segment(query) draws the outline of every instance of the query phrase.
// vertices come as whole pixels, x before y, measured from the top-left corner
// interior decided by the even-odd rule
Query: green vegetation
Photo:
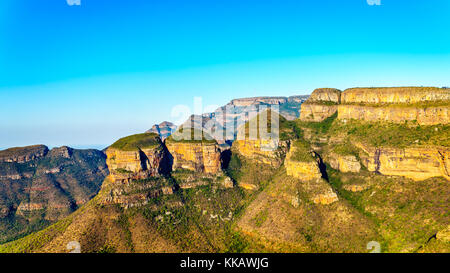
[[[292,145],[296,148],[294,153],[292,154],[291,159],[291,160],[299,162],[311,162],[315,161],[311,153],[311,149],[309,145],[306,141],[302,140],[296,140],[298,141],[294,141]]]
[[[367,143],[373,146],[381,146],[404,147],[412,145],[438,145],[448,147],[450,147],[450,125],[416,126],[411,126],[407,123],[403,124],[387,123],[385,122],[371,123],[352,120],[345,123],[338,121],[334,123],[330,129],[330,135],[341,135],[345,134],[353,140]]]
[[[109,147],[114,148],[120,150],[129,151],[133,151],[146,148],[151,148],[158,147],[161,143],[161,141],[158,135],[154,133],[142,133],[144,134],[139,134],[133,135],[126,137],[120,139]]]
[[[324,121],[320,122],[306,122],[298,120],[297,121],[297,125],[302,128],[308,128],[312,130],[315,134],[321,134],[321,135],[325,134],[329,131],[332,126],[333,122],[335,121],[337,117],[337,113],[336,113],[331,116],[325,119]]]
[[[332,146],[331,151],[337,154],[342,155],[353,155],[357,157],[359,156],[359,151],[357,147],[348,142],[344,142],[346,143],[337,144]]]

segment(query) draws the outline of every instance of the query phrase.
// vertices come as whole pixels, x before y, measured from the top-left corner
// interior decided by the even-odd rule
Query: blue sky
[[[407,85],[450,86],[450,0],[423,1],[417,0],[381,0],[381,6],[369,6],[366,0],[308,0],[129,0],[125,1],[81,0],[81,6],[68,6],[65,0],[1,0],[0,6],[0,148],[41,143],[51,146],[68,145],[80,147],[110,144],[120,137],[141,132],[164,120],[176,120],[171,115],[172,106],[183,104],[193,108],[194,97],[202,97],[204,105],[223,105],[233,98],[264,95],[291,95],[308,94],[317,87],[334,87],[342,89],[358,86],[402,86]]]

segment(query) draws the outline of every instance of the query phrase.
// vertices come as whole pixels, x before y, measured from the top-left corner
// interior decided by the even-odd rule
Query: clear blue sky
[[[66,144],[75,146],[106,145],[123,136],[144,131],[155,123],[171,119],[171,108],[181,103],[193,108],[193,97],[203,97],[203,105],[223,105],[233,98],[263,95],[285,95],[308,94],[317,87],[391,86],[407,85],[450,86],[450,0],[381,0],[381,6],[369,6],[366,0],[164,0],[81,0],[81,6],[68,6],[65,0],[1,0],[0,6],[0,148],[41,143],[53,146]]]

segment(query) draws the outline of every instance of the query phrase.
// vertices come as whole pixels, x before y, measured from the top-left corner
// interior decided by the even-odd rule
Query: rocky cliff
[[[381,121],[386,122],[403,123],[406,121],[414,123],[412,124],[426,125],[448,124],[450,121],[450,103],[446,106],[424,107],[416,106],[412,107],[402,106],[370,106],[348,105],[338,105],[338,119],[345,120],[353,119],[374,122]]]
[[[386,175],[393,175],[402,176],[416,180],[424,180],[429,178],[442,176],[448,180],[450,180],[450,148],[446,147],[410,147],[404,148],[382,147],[371,147],[357,142],[357,146],[362,149],[361,157],[362,163],[369,171],[377,172]]]
[[[154,133],[146,133],[142,134],[134,135],[120,139],[108,148],[106,152],[107,156],[107,164],[111,174],[111,179],[115,181],[129,181],[133,180],[144,179],[162,174],[167,174],[170,170],[170,159],[166,149],[159,136]]]
[[[339,104],[341,100],[341,91],[337,89],[325,88],[320,89],[316,89],[307,100],[303,103],[301,107],[300,120],[305,121],[320,122],[331,116],[336,113]]]
[[[93,150],[78,150],[67,147],[54,148],[50,150],[45,146],[37,145],[28,147],[16,148],[0,151],[1,160],[0,165],[0,241],[6,241],[42,228],[59,219],[69,214],[92,198],[98,191],[103,180],[108,173],[105,161],[106,157],[101,151]]]
[[[351,88],[346,90],[342,93],[341,100],[342,104],[362,103],[366,104],[412,104],[430,102],[450,101],[450,89],[431,87],[387,87],[385,88]]]
[[[448,124],[450,121],[450,93],[449,89],[435,88],[407,87],[400,87],[396,88],[354,88],[345,90],[342,94],[341,104],[338,108],[338,119],[343,120],[355,119],[372,122],[384,121],[398,123],[402,123],[408,121],[420,125],[425,125]]]
[[[11,162],[24,163],[44,157],[49,151],[47,147],[43,145],[36,145],[34,146],[20,147],[7,149],[0,152],[0,162]]]
[[[172,170],[183,169],[212,174],[217,174],[221,169],[221,163],[220,159],[221,153],[218,145],[216,141],[211,139],[211,137],[205,137],[204,132],[200,131],[200,140],[195,140],[195,130],[191,130],[188,136],[181,136],[178,140],[175,134],[168,138],[165,143],[172,157],[173,162],[172,166]],[[176,133],[183,134],[183,128]]]

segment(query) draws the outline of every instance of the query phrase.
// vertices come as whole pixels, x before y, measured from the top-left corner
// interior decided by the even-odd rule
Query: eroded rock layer
[[[440,176],[444,177],[448,180],[450,180],[450,149],[446,147],[415,147],[401,148],[379,147],[372,147],[361,144],[356,144],[364,151],[361,155],[362,164],[366,166],[368,170],[380,173],[386,175],[394,175],[407,177],[416,180],[424,180],[432,177],[436,177]]]
[[[188,142],[167,142],[166,146],[173,158],[172,170],[181,169],[186,169],[201,172],[214,174],[219,172],[221,164],[220,161],[220,151],[216,143]]]

